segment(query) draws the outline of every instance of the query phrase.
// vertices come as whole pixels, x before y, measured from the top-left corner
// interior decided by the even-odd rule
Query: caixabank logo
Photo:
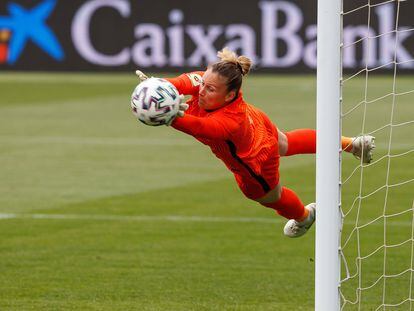
[[[281,73],[308,72],[315,70],[317,61],[317,33],[315,1],[303,0],[253,0],[249,1],[231,0],[209,0],[207,7],[194,5],[194,1],[182,0],[167,1],[161,0],[0,0],[0,69],[15,70],[125,71],[139,68],[149,71],[188,71],[202,68],[216,60],[216,51],[226,46],[240,54],[246,55],[254,61],[256,71]],[[391,72],[396,62],[399,70],[414,72],[414,24],[412,16],[414,1],[385,1],[368,7],[360,5],[361,0],[348,0],[347,4],[351,9],[358,7],[359,14],[343,17],[343,68],[352,73],[364,68],[379,68]]]
[[[33,43],[51,58],[59,62],[64,60],[65,54],[59,42],[52,29],[47,24],[48,17],[52,14],[56,4],[56,0],[44,0],[33,7],[27,8],[15,2],[9,2],[7,5],[7,15],[0,14],[0,64],[6,64],[13,65],[18,61],[29,41]]]

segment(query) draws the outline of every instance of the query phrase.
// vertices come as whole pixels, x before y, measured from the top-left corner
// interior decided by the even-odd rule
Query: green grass
[[[131,74],[77,74],[1,73],[0,78],[0,213],[17,217],[0,219],[0,310],[314,310],[314,229],[301,239],[290,240],[281,235],[284,221],[272,211],[244,198],[227,170],[211,153],[208,148],[172,128],[151,128],[136,122],[129,111],[129,96],[137,80]],[[291,76],[253,75],[245,82],[244,95],[247,101],[261,108],[283,130],[315,126],[315,79],[311,76]],[[387,215],[411,208],[413,199],[413,183],[381,190],[362,200],[361,207],[350,208],[359,191],[360,167],[344,186],[343,201],[344,209],[349,212],[343,233],[350,241],[344,250],[349,260],[349,268],[354,274],[357,254],[356,233],[352,233],[354,223],[361,225],[383,214],[384,198],[388,196]],[[364,256],[383,244],[383,230],[387,230],[387,244],[396,244],[411,238],[412,212],[389,218],[385,226],[383,218],[370,227],[359,229],[358,234]],[[315,157],[307,155],[281,159],[281,182],[296,191],[304,202],[314,201]],[[389,157],[364,168],[363,195],[369,194],[386,183]],[[411,267],[411,243],[387,249],[386,273],[397,273]],[[390,160],[389,185],[413,178],[413,152]],[[369,103],[366,128],[370,131],[389,123],[390,100],[384,98],[375,106]],[[407,273],[386,283],[386,304],[408,298],[411,275]],[[363,288],[383,274],[384,250],[362,260]],[[393,128],[391,155],[412,149],[412,124]],[[413,94],[397,96],[394,112],[394,123],[408,122],[413,115]],[[381,304],[383,285],[383,280],[371,289],[362,291],[363,310],[373,310]],[[346,107],[361,100],[361,80],[350,81],[345,89]],[[378,77],[369,85],[369,96],[379,97],[390,88],[390,77]],[[389,128],[377,133],[376,160],[388,155]],[[356,111],[343,121],[346,134],[353,137],[363,130]],[[349,155],[344,155],[343,175],[348,176],[359,164]],[[354,299],[357,281],[343,284],[343,291],[350,300]],[[398,87],[403,91],[412,88],[414,77],[407,76],[398,80]],[[400,310],[409,309],[406,302]]]

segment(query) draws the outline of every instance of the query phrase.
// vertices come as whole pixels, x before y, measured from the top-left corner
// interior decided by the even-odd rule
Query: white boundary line
[[[13,219],[46,219],[69,220],[87,220],[110,221],[134,221],[138,222],[153,221],[182,222],[204,222],[237,223],[269,223],[274,224],[284,222],[286,221],[279,217],[274,219],[270,218],[248,217],[222,217],[200,216],[180,216],[176,215],[154,216],[141,215],[137,216],[104,215],[60,214],[28,214],[6,213],[0,213],[0,220]]]

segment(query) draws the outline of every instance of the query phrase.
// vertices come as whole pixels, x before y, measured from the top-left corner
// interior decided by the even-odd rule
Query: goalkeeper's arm
[[[198,72],[186,73],[174,78],[163,78],[173,84],[176,87],[180,94],[187,95],[198,95],[199,87],[201,83],[204,72],[200,71]],[[136,74],[141,82],[149,78],[149,77],[140,70],[136,70]]]
[[[195,137],[201,138],[214,139],[224,140],[231,139],[231,135],[236,131],[239,125],[236,121],[230,118],[224,118],[226,119],[211,117],[199,117],[187,114],[186,113],[183,117],[177,118],[173,121],[171,125],[176,129]]]

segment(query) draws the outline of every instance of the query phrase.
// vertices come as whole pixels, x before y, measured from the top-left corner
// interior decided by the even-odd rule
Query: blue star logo
[[[30,40],[38,46],[44,51],[56,60],[61,61],[64,59],[64,52],[52,30],[46,25],[46,20],[53,10],[56,4],[56,0],[45,0],[33,8],[28,10],[15,3],[9,3],[7,7],[10,16],[0,16],[0,29],[8,29],[11,33],[11,37],[9,45],[9,51],[7,61],[8,64],[13,64],[17,61],[23,50],[28,40]]]

